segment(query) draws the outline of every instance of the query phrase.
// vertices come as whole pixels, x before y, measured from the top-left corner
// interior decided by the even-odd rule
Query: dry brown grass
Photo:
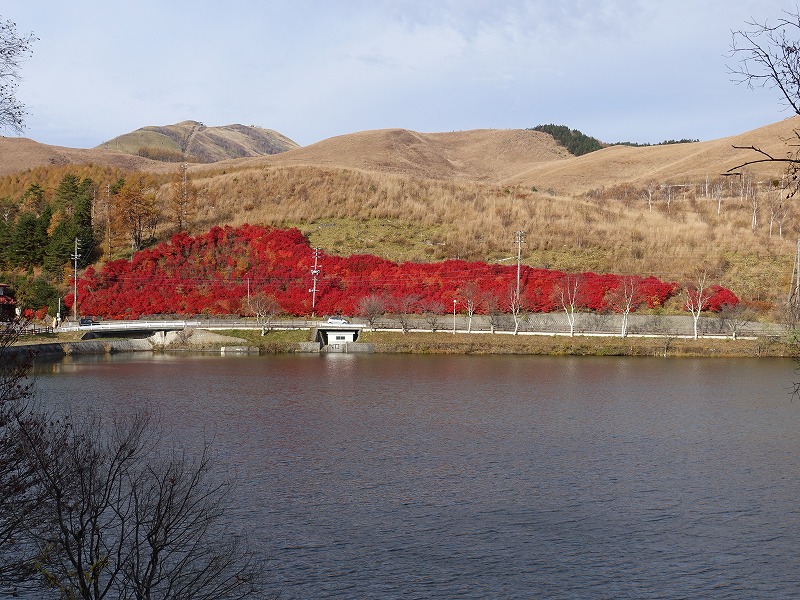
[[[535,163],[566,160],[570,155],[548,135],[540,132],[525,130],[482,130],[427,134],[398,129],[360,132],[331,138],[306,147],[277,155],[236,161],[236,165],[242,167],[257,167],[271,165],[300,166],[309,165],[360,170],[402,175],[406,177],[469,181],[496,184]]]
[[[122,171],[130,172],[141,170],[160,173],[176,171],[177,166],[158,162],[139,157],[112,151],[93,149],[74,149],[42,144],[26,138],[12,138],[0,137],[0,176],[15,175],[37,167],[47,167],[93,165],[113,167]]]
[[[586,337],[511,335],[430,333],[414,332],[404,334],[396,332],[364,332],[358,341],[372,344],[376,352],[422,354],[502,354],[572,356],[643,356],[698,357],[784,357],[793,356],[792,344],[784,340],[759,339],[755,340],[707,339],[692,339],[628,337],[624,339],[616,337]]]
[[[734,167],[758,157],[753,151],[735,149],[734,146],[757,146],[775,157],[785,157],[790,149],[786,142],[797,142],[793,132],[800,127],[800,117],[795,117],[745,133],[712,141],[642,147],[613,146],[600,151],[558,162],[542,162],[530,165],[527,169],[500,181],[500,183],[551,188],[561,194],[581,194],[593,189],[629,183],[643,187],[648,181],[680,183],[704,181],[707,176],[714,178]],[[782,170],[779,165],[766,163],[748,168],[759,179],[781,177]]]

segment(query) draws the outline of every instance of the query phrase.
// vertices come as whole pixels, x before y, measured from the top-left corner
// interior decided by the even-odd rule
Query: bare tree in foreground
[[[721,307],[719,314],[719,318],[723,327],[729,331],[733,339],[737,339],[739,334],[754,316],[754,313],[742,303],[736,304],[726,304]]]
[[[7,129],[17,133],[22,133],[24,126],[25,109],[23,104],[17,100],[16,93],[19,80],[19,69],[24,59],[31,55],[31,46],[36,38],[31,34],[18,36],[15,23],[9,20],[0,20],[0,129]]]
[[[0,323],[0,589],[5,588],[13,595],[18,586],[32,577],[36,549],[25,535],[28,523],[40,519],[38,512],[41,505],[40,490],[35,473],[21,449],[19,430],[21,422],[32,431],[40,429],[40,424],[29,409],[31,392],[27,377],[29,366],[29,356],[13,352],[13,344],[18,338],[20,327],[25,323],[18,321],[7,323]]]
[[[431,332],[435,332],[439,326],[441,316],[444,312],[445,308],[443,303],[436,300],[427,300],[422,305],[423,317],[428,324]]]
[[[217,478],[212,472],[212,455],[207,444],[195,459],[176,449],[165,449],[153,431],[149,418],[143,415],[106,424],[93,415],[78,423],[70,419],[51,425],[45,437],[22,426],[21,431],[26,449],[42,485],[46,519],[29,532],[40,548],[39,569],[47,585],[65,597],[98,600],[103,598],[136,599],[238,599],[262,597],[262,565],[226,521],[225,514],[231,486],[230,480]]]
[[[502,312],[499,299],[492,291],[486,291],[482,296],[482,301],[485,308],[485,313],[490,326],[490,332],[493,334],[502,326]]]
[[[513,319],[514,325],[513,335],[518,335],[521,321],[520,315],[523,307],[521,296],[518,289],[512,284],[507,288],[507,294],[509,309]]]
[[[796,7],[794,11],[784,11],[783,16],[772,23],[767,21],[759,22],[754,20],[746,23],[748,28],[733,32],[731,47],[731,56],[738,59],[738,64],[728,67],[735,82],[746,85],[751,88],[762,88],[777,89],[782,97],[786,106],[800,116],[800,61],[798,61],[798,51],[800,47],[800,12]],[[761,156],[728,169],[730,173],[749,165],[765,162],[778,162],[785,163],[790,175],[790,180],[794,181],[800,167],[800,157],[794,150],[786,156],[772,156],[761,148],[754,146],[734,146],[734,148],[752,150]],[[794,148],[800,140],[800,132],[795,130]],[[790,195],[798,189],[794,185]]]
[[[394,300],[392,308],[404,334],[410,330],[413,315],[419,306],[419,296],[412,294],[408,294]]]

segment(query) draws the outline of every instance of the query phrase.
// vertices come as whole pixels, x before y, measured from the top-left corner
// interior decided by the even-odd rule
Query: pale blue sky
[[[24,64],[18,95],[29,111],[25,136],[47,144],[85,148],[146,125],[166,125],[193,118],[208,125],[251,124],[279,131],[303,145],[354,131],[396,127],[428,132],[492,128],[524,128],[546,123],[564,124],[605,141],[655,142],[684,138],[714,139],[739,133],[789,117],[775,92],[733,85],[726,68],[732,30],[744,27],[747,19],[774,20],[795,3],[775,0],[232,0],[222,2],[201,0],[4,0],[0,17],[16,22],[19,31],[37,35],[33,57]]]

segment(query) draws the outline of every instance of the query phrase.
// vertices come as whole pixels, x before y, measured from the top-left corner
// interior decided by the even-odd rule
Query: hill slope
[[[209,128],[200,122],[188,120],[177,124],[164,126],[146,126],[103,143],[98,148],[174,162],[184,161],[209,163],[227,159],[276,154],[300,147],[294,141],[275,131],[253,126],[247,126],[236,124]]]
[[[708,175],[712,179],[747,161],[760,158],[754,151],[745,149],[735,149],[734,146],[756,146],[776,157],[785,157],[789,148],[787,141],[794,138],[794,130],[800,128],[800,117],[796,116],[752,131],[711,141],[641,147],[615,146],[557,163],[536,163],[505,179],[500,179],[497,183],[550,188],[562,194],[579,194],[594,189],[627,183],[640,186],[652,180],[659,184],[703,181]],[[764,163],[746,168],[758,176],[780,177],[785,167],[778,163]]]
[[[712,141],[639,147],[613,146],[578,157],[572,156],[547,133],[528,130],[479,130],[444,133],[422,133],[400,129],[390,129],[359,132],[327,139],[314,144],[275,155],[228,162],[242,168],[265,166],[312,166],[358,170],[420,178],[449,181],[477,182],[491,185],[533,187],[552,190],[561,195],[581,194],[591,190],[627,183],[642,185],[651,179],[658,184],[705,180],[706,176],[713,178],[746,161],[758,158],[753,151],[736,149],[732,146],[757,146],[777,157],[787,156],[786,141],[794,137],[793,130],[800,127],[800,117],[794,117],[745,133]],[[778,164],[761,164],[747,168],[758,176],[780,177],[782,166]]]
[[[261,164],[319,166],[388,173],[405,176],[443,180],[453,179],[491,183],[510,177],[534,164],[565,160],[570,154],[548,134],[527,130],[476,130],[445,133],[422,133],[401,129],[385,129],[353,133],[331,138],[275,156],[237,161],[240,166],[256,166]]]
[[[141,157],[102,149],[77,149],[43,144],[27,138],[0,137],[0,176],[12,175],[40,167],[93,164],[118,168],[124,171],[147,171],[162,172],[174,169],[175,167]]]
[[[146,127],[113,139],[94,149],[73,149],[47,145],[23,138],[0,138],[0,175],[8,175],[41,166],[90,163],[117,167],[124,170],[169,171],[178,167],[132,155],[142,148],[161,151],[165,157],[181,158],[184,151],[206,161],[220,161],[214,165],[191,167],[198,171],[215,170],[219,167],[243,169],[271,166],[313,166],[391,174],[404,177],[550,189],[562,195],[582,194],[590,190],[626,183],[641,185],[650,180],[660,183],[683,180],[701,181],[708,175],[713,178],[741,163],[757,157],[751,150],[735,150],[733,146],[757,146],[776,156],[786,156],[786,141],[794,137],[793,130],[800,127],[800,117],[794,117],[746,133],[711,141],[643,147],[614,146],[578,157],[572,156],[547,133],[528,130],[477,130],[442,133],[422,133],[401,129],[365,131],[330,138],[302,148],[281,134],[258,128],[235,125],[208,128],[192,120],[166,127]],[[749,166],[751,171],[759,175],[780,176],[780,164]]]

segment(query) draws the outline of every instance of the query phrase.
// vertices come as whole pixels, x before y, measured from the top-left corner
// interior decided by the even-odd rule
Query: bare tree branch
[[[762,23],[754,20],[745,23],[751,28],[732,32],[731,56],[740,59],[736,66],[728,67],[735,83],[747,85],[750,89],[758,87],[779,90],[787,106],[796,114],[800,114],[800,44],[791,38],[800,34],[800,13],[784,11],[784,15],[772,26],[767,20]]]
[[[94,414],[79,422],[69,418],[50,427],[45,438],[23,427],[24,442],[45,491],[46,520],[30,532],[40,547],[39,569],[47,584],[65,597],[97,600],[108,597],[123,599],[238,599],[262,597],[263,564],[225,520],[232,480],[214,475],[212,450],[207,443],[195,460],[174,448],[164,448],[147,415],[139,414],[130,419],[106,424]]]
[[[21,36],[17,34],[16,24],[10,20],[0,21],[0,129],[5,129],[20,133],[24,130],[24,119],[26,115],[24,104],[17,100],[16,93],[20,78],[19,71],[24,60],[32,54],[31,46],[36,39],[32,33]]]
[[[19,430],[22,423],[32,431],[40,429],[40,420],[30,409],[31,389],[27,378],[30,367],[30,355],[13,348],[26,322],[18,320],[0,324],[0,588],[8,588],[11,593],[32,576],[36,548],[24,534],[30,522],[39,520],[41,503],[40,490],[35,472],[21,450]]]

